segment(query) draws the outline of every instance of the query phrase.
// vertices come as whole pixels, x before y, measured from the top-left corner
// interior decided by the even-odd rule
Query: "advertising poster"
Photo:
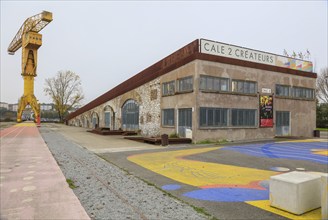
[[[273,127],[273,97],[268,95],[261,95],[260,98],[260,127]]]

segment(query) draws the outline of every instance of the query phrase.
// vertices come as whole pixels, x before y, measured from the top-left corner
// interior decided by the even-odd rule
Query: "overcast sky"
[[[196,39],[203,38],[283,55],[283,50],[299,52],[309,50],[317,73],[322,68],[327,67],[327,12],[328,8],[327,1],[173,1],[44,1],[1,1],[1,102],[16,103],[23,93],[23,81],[21,75],[21,49],[13,56],[7,54],[7,48],[25,19],[46,10],[53,13],[53,21],[40,32],[43,36],[43,44],[38,51],[38,59],[37,76],[35,80],[35,95],[40,102],[50,103],[51,99],[44,95],[43,89],[45,79],[54,76],[59,70],[71,70],[80,75],[85,96],[84,105],[161,59]]]

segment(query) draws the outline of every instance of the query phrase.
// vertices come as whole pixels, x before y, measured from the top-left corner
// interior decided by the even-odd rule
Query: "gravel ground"
[[[169,196],[165,193],[111,164],[105,161],[89,151],[65,139],[65,137],[49,128],[41,127],[40,131],[49,148],[60,167],[67,180],[71,179],[76,187],[73,191],[79,199],[89,216],[93,219],[167,219],[208,219],[205,215],[196,212],[193,208],[186,204]]]

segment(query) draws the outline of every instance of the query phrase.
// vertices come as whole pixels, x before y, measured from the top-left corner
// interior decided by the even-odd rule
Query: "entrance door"
[[[99,117],[97,113],[95,111],[92,115],[91,121],[92,125],[92,128],[95,129],[99,127]]]
[[[93,116],[92,123],[93,128],[97,128],[97,119],[98,118],[94,117]]]
[[[290,112],[286,111],[276,111],[276,136],[287,136],[291,135],[290,126]]]
[[[110,112],[105,112],[105,126],[106,128],[110,128]]]
[[[123,130],[138,130],[139,126],[139,107],[137,103],[133,100],[129,100],[123,105],[122,110],[122,126]]]
[[[178,112],[178,133],[180,137],[186,137],[186,129],[192,129],[192,110],[191,108],[188,108],[184,109],[179,109]]]

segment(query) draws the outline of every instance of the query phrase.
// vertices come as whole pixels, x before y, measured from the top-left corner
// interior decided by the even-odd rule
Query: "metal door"
[[[138,130],[139,126],[139,107],[137,103],[133,100],[129,100],[123,105],[122,110],[122,129],[125,130]]]
[[[180,137],[186,137],[186,129],[192,129],[192,110],[191,108],[188,108],[184,109],[179,109],[178,112],[178,133]]]
[[[290,112],[286,111],[276,111],[276,136],[289,136],[291,135],[290,126]]]

